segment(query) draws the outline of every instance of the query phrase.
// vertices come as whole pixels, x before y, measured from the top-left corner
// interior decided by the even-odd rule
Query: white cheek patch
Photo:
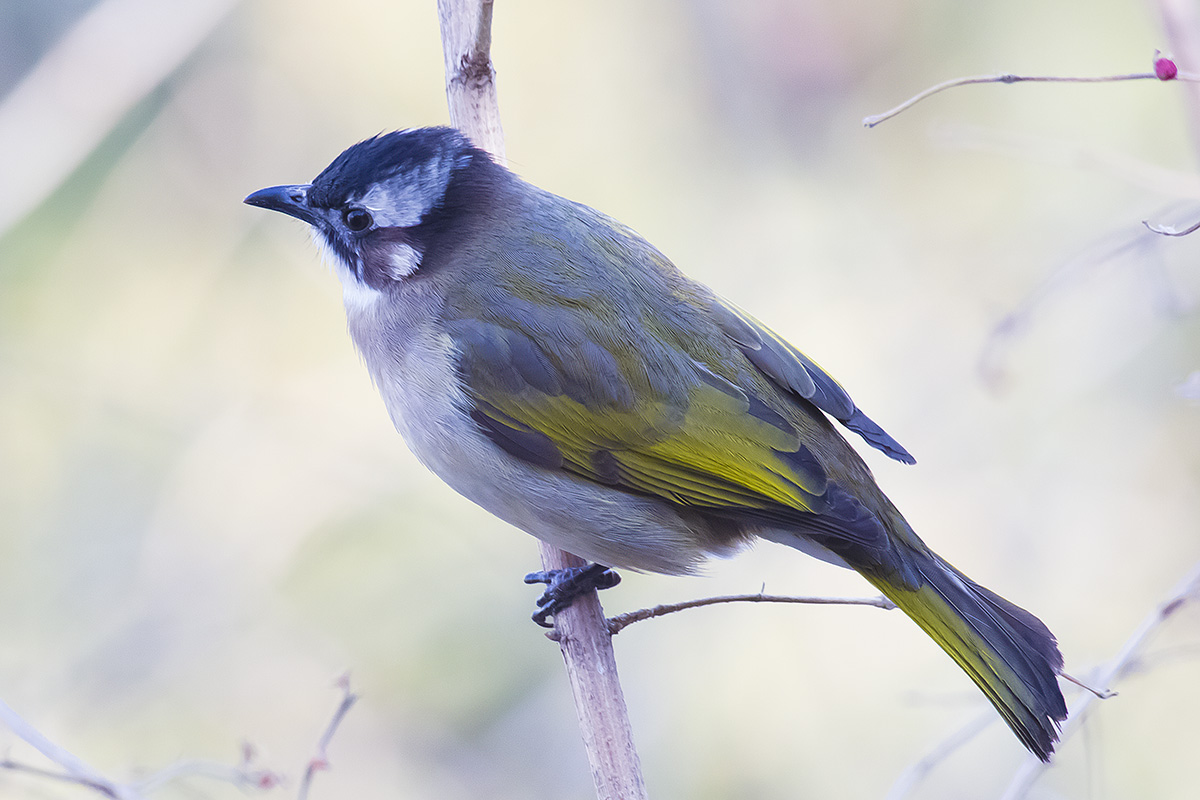
[[[410,276],[421,266],[421,254],[414,248],[406,244],[397,243],[390,245],[387,263],[387,272],[389,277],[398,281]]]

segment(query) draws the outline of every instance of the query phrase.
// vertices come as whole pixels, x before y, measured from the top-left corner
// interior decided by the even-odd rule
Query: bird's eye
[[[360,208],[348,208],[343,213],[343,218],[344,222],[349,229],[354,232],[360,232],[365,230],[373,224],[373,220],[371,214],[365,210]]]

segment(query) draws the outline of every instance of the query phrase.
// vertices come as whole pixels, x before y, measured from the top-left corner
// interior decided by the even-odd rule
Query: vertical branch
[[[596,590],[579,597],[568,609],[554,615],[555,631],[550,635],[558,641],[565,661],[581,731],[599,800],[645,800],[646,794],[639,757],[633,742],[632,731],[620,683],[609,629]],[[582,566],[587,562],[574,555],[542,543],[540,547],[544,568],[548,570]]]
[[[570,681],[583,738],[599,800],[645,800],[646,793],[606,621],[595,591],[580,597],[570,608],[554,616],[556,638],[559,643]],[[494,70],[490,59],[492,0],[437,0],[445,60],[446,83],[451,122],[480,147],[490,152],[500,163],[505,161],[502,127],[500,123]],[[542,543],[541,552],[544,569],[560,569],[584,564],[580,558]]]
[[[494,71],[490,55],[493,0],[438,0],[438,11],[444,54],[447,97],[452,125],[467,134],[476,145],[489,152],[500,163],[506,163],[503,133],[499,114]]]

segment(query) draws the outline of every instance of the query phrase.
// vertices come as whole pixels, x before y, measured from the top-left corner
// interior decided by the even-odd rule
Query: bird
[[[1064,664],[1055,637],[1041,619],[974,582],[927,547],[880,488],[838,425],[898,462],[916,463],[910,453],[859,409],[844,388],[821,367],[750,314],[681,272],[666,256],[624,223],[524,181],[452,127],[423,127],[379,134],[348,147],[309,184],[272,186],[252,193],[243,202],[303,220],[340,280],[349,333],[396,427],[418,460],[460,494],[514,526],[593,563],[568,577],[607,586],[616,580],[609,568],[675,575],[693,573],[711,556],[729,555],[759,537],[856,571],[905,613],[963,669],[1029,751],[1048,762],[1067,711],[1057,680]],[[562,609],[558,598],[550,599],[538,621]]]

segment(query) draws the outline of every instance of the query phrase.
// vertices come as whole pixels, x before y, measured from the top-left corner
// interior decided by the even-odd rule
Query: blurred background
[[[528,619],[537,592],[520,578],[539,564],[534,541],[463,501],[417,464],[394,431],[345,333],[339,290],[299,223],[240,204],[256,188],[309,181],[347,145],[381,131],[448,121],[434,1],[196,0],[7,0],[0,12],[0,696],[57,742],[120,780],[186,757],[236,761],[244,740],[294,784],[339,698],[332,682],[347,669],[362,698],[340,729],[311,797],[593,798],[559,650]],[[1107,0],[1089,3],[822,0],[743,3],[617,0],[595,3],[497,2],[493,45],[510,166],[532,182],[605,211],[639,230],[687,272],[754,313],[823,364],[920,462],[910,469],[861,447],[880,483],[928,543],[973,577],[1040,615],[1058,635],[1071,672],[1084,677],[1105,662],[1200,557],[1200,238],[1155,238],[1140,220],[1183,226],[1200,218],[1196,137],[1184,84],[970,86],[940,95],[869,131],[860,121],[947,77],[992,72],[1083,75],[1149,71],[1154,48],[1171,48],[1156,4]],[[947,657],[902,615],[865,608],[740,605],[702,609],[632,626],[614,642],[652,798],[882,798],[911,765],[990,707]],[[1200,609],[1182,609],[1030,794],[1038,798],[1195,797],[1199,707]],[[632,575],[602,598],[609,613],[708,595],[749,592],[868,595],[859,577],[766,543],[693,579]],[[998,797],[1024,753],[998,719],[915,787],[914,798]],[[79,797],[84,791],[0,771],[2,797]],[[243,797],[229,785],[193,781],[161,791],[160,797]],[[45,763],[3,729],[0,747],[26,763]]]

